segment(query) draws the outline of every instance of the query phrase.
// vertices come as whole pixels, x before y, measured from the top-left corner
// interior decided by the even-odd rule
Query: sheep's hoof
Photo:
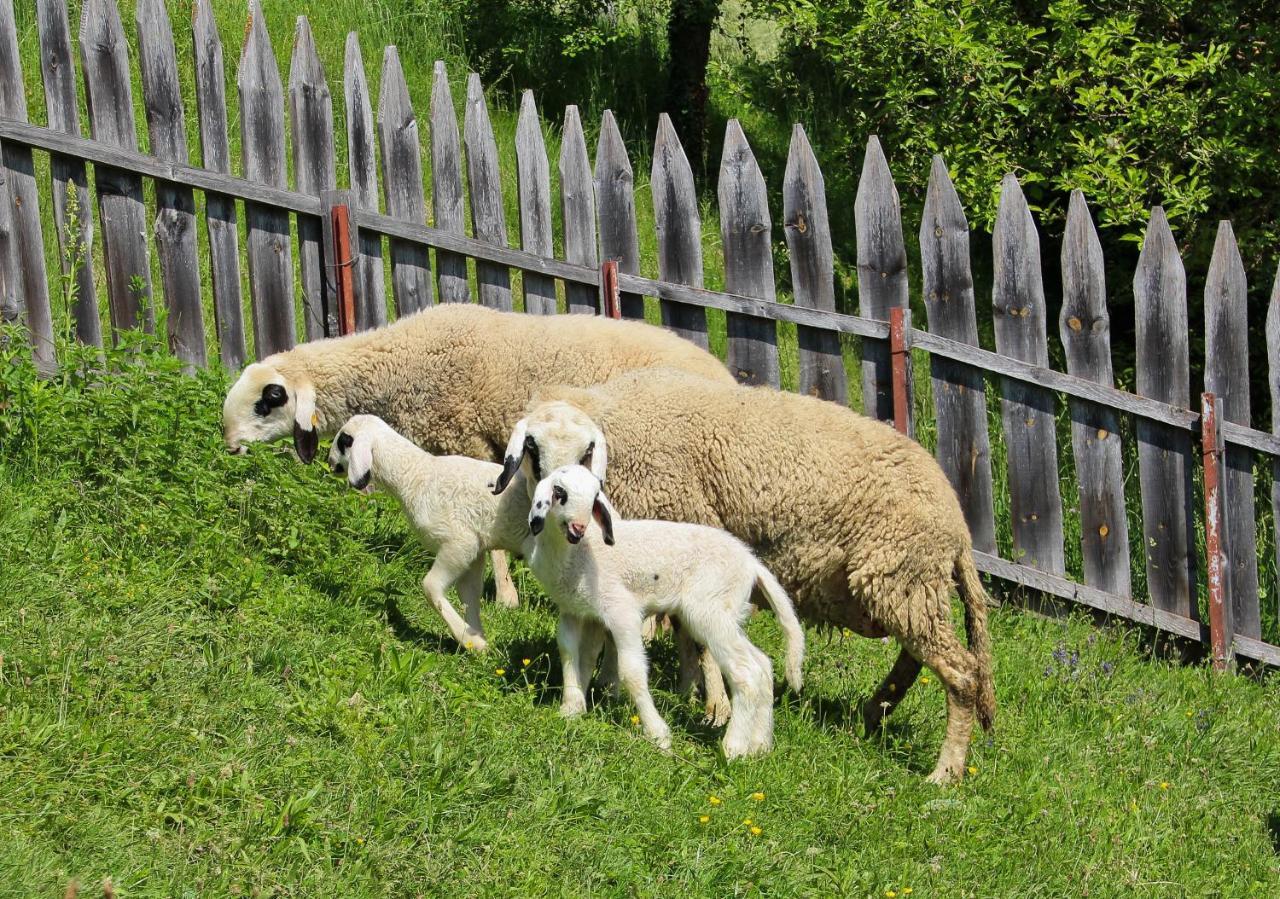
[[[664,730],[657,733],[650,735],[650,740],[660,749],[664,751],[670,751],[672,746],[672,738],[669,730]]]
[[[488,648],[487,641],[481,636],[474,634],[466,634],[460,641],[464,649],[471,653],[478,654],[483,654],[487,652]]]
[[[947,766],[939,765],[926,779],[928,783],[940,786],[947,786],[957,783],[961,777],[960,769],[953,769]]]
[[[586,712],[586,706],[585,697],[579,696],[567,698],[562,701],[559,711],[560,716],[564,718],[574,718],[580,716]]]
[[[725,697],[720,699],[709,701],[706,706],[705,714],[703,720],[704,724],[717,727],[726,725],[732,714],[732,707],[729,699]]]
[[[509,581],[499,583],[496,592],[495,600],[498,605],[507,609],[515,609],[519,607],[519,596],[513,582]]]

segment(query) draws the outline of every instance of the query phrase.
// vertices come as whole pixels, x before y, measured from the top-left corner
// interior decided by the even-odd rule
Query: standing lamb
[[[655,521],[623,521],[615,515],[594,473],[579,464],[556,469],[536,485],[528,515],[530,536],[524,545],[527,562],[561,612],[558,633],[564,684],[561,713],[571,717],[585,711],[584,689],[601,647],[604,626],[615,642],[619,678],[635,703],[647,735],[663,749],[671,747],[670,730],[655,707],[649,691],[642,628],[646,615],[667,614],[678,617],[693,639],[706,646],[732,685],[733,710],[722,745],[727,758],[767,752],[772,747],[772,666],[767,656],[752,644],[742,628],[757,587],[774,610],[787,637],[786,676],[793,689],[801,688],[804,634],[791,603],[780,584],[740,541],[723,531],[700,525]]]
[[[639,322],[584,316],[538,316],[499,312],[471,304],[442,304],[405,317],[384,328],[304,344],[248,366],[226,395],[223,411],[224,440],[229,451],[240,454],[250,442],[277,440],[292,434],[299,459],[309,463],[316,454],[320,437],[330,435],[353,414],[377,414],[415,443],[431,452],[497,460],[535,385],[560,383],[587,386],[631,370],[668,366],[719,382],[732,383],[732,377],[715,357],[670,332]],[[500,603],[514,607],[516,598],[504,554],[494,553]]]
[[[498,487],[502,488],[526,460],[533,478],[578,460],[588,444],[607,438],[609,492],[623,514],[694,522],[723,528],[752,546],[795,600],[802,617],[872,637],[892,635],[902,647],[894,667],[862,710],[868,729],[878,727],[918,676],[922,663],[935,671],[947,690],[948,726],[932,782],[951,782],[962,776],[975,714],[984,728],[994,723],[995,703],[985,595],[973,561],[971,539],[956,496],[937,463],[925,449],[886,425],[829,402],[770,389],[718,384],[674,372],[623,375],[595,388],[552,387],[538,391],[513,437]],[[963,604],[969,648],[961,644],[952,626],[950,596],[954,578]]]
[[[496,496],[492,488],[501,469],[497,464],[460,456],[433,456],[393,430],[386,422],[373,415],[356,415],[341,427],[330,450],[329,463],[336,473],[346,472],[349,484],[360,491],[374,486],[383,488],[397,499],[425,548],[436,556],[421,585],[424,591],[460,645],[482,653],[487,648],[480,617],[485,550],[520,551],[527,532],[529,502],[522,488]],[[465,622],[448,601],[446,591],[456,583],[466,611]]]

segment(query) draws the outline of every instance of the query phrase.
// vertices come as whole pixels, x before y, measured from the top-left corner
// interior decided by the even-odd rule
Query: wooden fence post
[[[796,123],[793,130],[784,180],[784,229],[789,250],[795,305],[835,312],[834,262],[823,175],[802,126]],[[798,326],[799,364],[799,389],[801,393],[822,397],[844,405],[848,405],[848,385],[838,332]]]
[[[388,215],[417,224],[426,224],[426,213],[418,122],[411,100],[397,48],[389,45],[384,52],[378,119],[386,211]],[[393,292],[398,316],[407,315],[433,304],[433,294],[429,255],[426,247],[393,238],[390,243]]]
[[[651,182],[657,244],[659,278],[664,281],[701,288],[703,284],[703,268],[700,213],[691,167],[668,115],[664,112],[659,118],[652,163]],[[697,306],[661,299],[660,304],[663,325],[703,348],[709,348],[705,310]]]
[[[930,365],[937,435],[937,459],[956,490],[976,549],[991,554],[997,553],[985,383],[982,370],[931,354]],[[930,333],[975,346],[979,346],[973,281],[970,266],[969,231],[965,214],[941,156],[933,157],[920,232],[924,303]]]
[[[238,73],[244,178],[279,188],[286,188],[284,105],[283,85],[259,0],[250,0],[250,18]],[[246,204],[249,272],[257,359],[261,359],[295,346],[292,249],[288,211],[250,202]]]
[[[738,121],[732,118],[727,125],[718,189],[724,259],[726,292],[775,301],[775,286],[772,259],[772,231],[764,179]],[[728,312],[726,316],[728,342],[727,365],[738,380],[743,384],[779,386],[779,367],[775,321],[738,313]]]
[[[595,179],[596,197],[600,223],[600,253],[602,259],[618,259],[620,273],[639,275],[639,255],[634,196],[634,180],[632,167],[615,118],[610,110],[604,110],[597,147]],[[644,298],[633,294],[623,294],[621,300],[621,316],[630,319],[644,319]]]
[[[1280,265],[1278,265],[1269,302],[1265,325],[1265,331],[1268,362],[1268,380],[1270,387],[1272,433],[1280,436]],[[1272,460],[1272,474],[1271,501],[1276,545],[1280,548],[1280,456]],[[1280,600],[1273,607],[1273,612],[1280,612]],[[1271,587],[1280,593],[1280,583]]]
[[[1224,475],[1225,454],[1220,425],[1223,410],[1222,399],[1206,391],[1202,396],[1202,411],[1201,428],[1204,477],[1205,526],[1211,653],[1215,669],[1224,670],[1230,665],[1235,629],[1232,578],[1229,570],[1230,540],[1230,523],[1224,496]]]
[[[1248,356],[1247,278],[1230,222],[1220,222],[1217,237],[1205,284],[1205,357],[1204,390],[1218,397],[1223,420],[1250,427],[1250,386]],[[1256,639],[1261,637],[1253,468],[1253,452],[1248,447],[1227,446],[1222,462],[1222,491],[1233,631]]]
[[[526,89],[522,96],[516,134],[516,148],[522,248],[543,257],[553,257],[553,247],[549,171],[549,165],[540,120],[532,91]],[[549,315],[557,313],[557,299],[554,279],[527,270],[522,275],[526,313]]]
[[[434,226],[443,231],[460,235],[465,232],[464,197],[462,182],[462,160],[457,119],[444,62],[436,60],[434,67],[430,122],[432,165],[432,194]],[[438,250],[436,254],[438,293],[441,302],[471,302],[466,257],[448,251]]]
[[[568,106],[565,111],[559,166],[565,257],[567,261],[584,266],[595,266],[599,264],[596,229],[596,211],[593,178],[588,152],[577,106]],[[565,281],[566,309],[571,313],[595,313],[598,305],[598,294],[588,285]]]
[[[349,177],[355,203],[351,210],[379,211],[376,149],[371,102],[358,35],[349,31],[345,45],[344,90],[346,113]],[[360,230],[356,278],[360,285],[358,290],[357,327],[362,330],[375,328],[387,323],[387,311],[383,267],[381,235]]]
[[[497,148],[479,75],[473,72],[468,75],[464,124],[464,133],[473,227],[475,238],[504,248],[508,244]],[[477,262],[477,277],[481,303],[492,308],[510,312],[513,308],[508,267],[488,262]]]
[[[1071,398],[1069,402],[1080,508],[1085,583],[1122,597],[1132,593],[1122,453],[1117,412],[1104,406]],[[1109,386],[1114,385],[1110,341],[1110,321],[1106,303],[1103,251],[1082,193],[1076,190],[1071,195],[1061,255],[1063,300],[1059,323],[1069,373]]]
[[[154,229],[167,311],[167,332],[170,349],[191,371],[208,363],[202,310],[194,192],[190,187],[160,181],[156,183],[157,216]],[[189,160],[182,93],[178,78],[176,52],[170,21],[163,0],[137,0],[136,15],[140,66],[152,157],[186,165]]]
[[[1138,417],[1137,428],[1148,592],[1155,607],[1199,621],[1196,595],[1192,501],[1191,441],[1186,433],[1168,425]],[[1137,393],[1183,409],[1189,408],[1189,362],[1185,272],[1163,209],[1154,206],[1135,274],[1136,343]]]
[[[1064,542],[1055,427],[1056,397],[1051,391],[1007,378],[1002,379],[1002,411],[1008,456],[1008,472],[1014,545],[1018,562],[1059,576],[1065,573]],[[993,236],[993,298],[997,351],[1004,355],[1048,368],[1046,314],[1038,236],[1035,224],[1016,178],[1011,173],[1004,178]]]
[[[231,196],[209,192],[205,196],[214,315],[222,364],[228,370],[237,371],[247,358],[243,320],[236,202]],[[231,173],[225,94],[225,75],[222,46],[208,0],[195,0],[192,26],[196,81],[195,89],[200,126],[203,165],[206,169],[226,175]]]
[[[71,310],[77,339],[82,343],[102,347],[103,339],[93,269],[93,218],[86,166],[83,160],[54,153],[51,158],[53,209],[63,275],[74,284],[75,300]],[[49,127],[80,138],[81,131],[66,0],[37,0],[41,66]],[[71,193],[74,189],[76,209],[71,208]]]
[[[336,188],[336,173],[332,95],[314,41],[307,16],[298,16],[288,84],[294,170],[297,190],[317,197]],[[300,215],[297,219],[305,339],[313,340],[338,334],[331,278],[326,275],[326,266],[331,265],[331,245],[323,242],[324,225],[320,220]]]

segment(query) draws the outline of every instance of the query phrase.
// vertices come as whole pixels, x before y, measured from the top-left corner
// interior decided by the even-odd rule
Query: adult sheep
[[[442,304],[403,318],[384,328],[304,344],[247,366],[228,393],[223,406],[224,439],[229,452],[242,453],[249,442],[273,441],[292,434],[298,458],[308,463],[314,459],[321,436],[329,437],[354,414],[375,414],[426,451],[500,461],[507,437],[537,385],[565,383],[584,386],[602,382],[622,372],[668,366],[708,380],[732,383],[732,376],[714,356],[670,332],[639,322],[588,316],[539,316],[500,312],[472,304]],[[504,553],[492,553],[500,603],[514,607],[516,600]]]
[[[527,414],[513,430],[497,490],[525,463],[534,479],[578,460],[591,442],[607,445],[609,496],[622,515],[690,522],[723,528],[751,546],[789,592],[802,618],[874,637],[893,635],[901,649],[894,667],[862,710],[868,728],[878,727],[927,664],[947,687],[947,733],[931,781],[942,784],[962,776],[975,714],[985,729],[994,722],[995,706],[985,594],[972,559],[971,539],[955,493],[931,454],[886,425],[829,402],[761,387],[751,388],[688,377],[674,372],[626,374],[596,388],[552,387],[536,391]],[[962,645],[952,626],[950,593],[954,581],[962,600],[969,646]]]

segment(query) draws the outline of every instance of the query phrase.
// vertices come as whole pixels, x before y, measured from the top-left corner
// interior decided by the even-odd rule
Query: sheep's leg
[[[618,671],[621,682],[632,698],[647,736],[662,749],[669,749],[671,745],[670,729],[657,710],[649,690],[646,655],[641,634],[643,623],[639,615],[624,617],[616,617],[606,622],[617,649]]]
[[[954,632],[947,628],[914,646],[909,642],[904,643],[904,648],[919,650],[922,663],[935,672],[946,688],[948,720],[945,736],[935,768],[928,779],[933,784],[947,784],[959,780],[963,775],[976,712],[977,680],[978,666],[975,658],[959,641]]]
[[[884,720],[896,707],[917,678],[922,667],[921,662],[905,649],[900,649],[898,657],[890,671],[873,695],[862,704],[861,713],[867,733],[871,733],[880,727]]]
[[[772,745],[772,665],[768,658],[754,646],[739,625],[721,610],[732,605],[721,601],[721,597],[707,597],[695,607],[687,610],[686,621],[689,634],[707,647],[707,656],[715,659],[717,676],[722,670],[732,689],[732,711],[723,741],[724,757],[731,759],[768,750]]]
[[[463,603],[468,630],[475,634],[484,634],[481,619],[481,598],[483,590],[484,570],[484,558],[482,553],[457,581],[456,588]]]
[[[493,550],[490,555],[495,584],[496,602],[504,608],[513,609],[518,607],[518,593],[510,572],[510,562],[507,552],[499,550]]]
[[[579,658],[583,640],[584,622],[575,616],[563,613],[559,617],[557,637],[562,666],[563,686],[560,714],[564,717],[575,717],[584,713],[586,709],[585,695],[580,677],[580,663]]]
[[[733,711],[729,695],[726,689],[722,671],[711,653],[705,649],[701,651],[700,660],[705,696],[705,722],[718,727],[731,719]]]
[[[705,708],[704,722],[713,726],[723,726],[731,717],[732,707],[720,669],[711,653],[701,648],[676,616],[671,619],[676,639],[679,663],[679,692],[689,696],[696,696],[701,685]]]
[[[599,671],[595,681],[599,690],[610,698],[616,700],[620,694],[617,652],[614,642],[606,631],[603,643],[603,656],[600,662]]]
[[[578,659],[578,676],[579,684],[584,693],[589,692],[593,675],[605,641],[606,630],[598,621],[582,620],[581,625],[580,647]]]
[[[473,557],[462,559],[456,554],[447,552],[442,549],[422,582],[422,589],[436,610],[441,615],[455,640],[466,649],[478,652],[487,651],[487,644],[479,627],[472,629],[459,615],[447,598],[446,594],[449,587],[465,573],[473,561]]]

